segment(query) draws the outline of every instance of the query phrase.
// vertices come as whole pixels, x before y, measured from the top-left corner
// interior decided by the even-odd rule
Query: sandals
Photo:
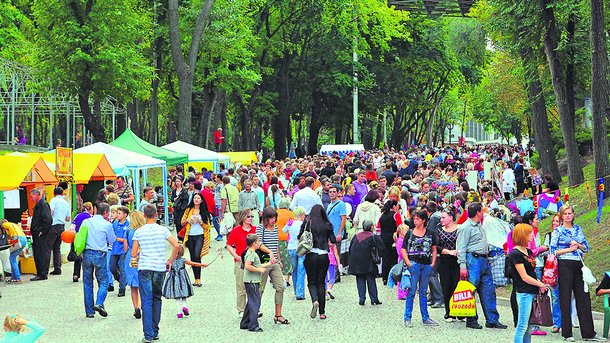
[[[290,324],[288,320],[281,315],[277,316],[274,316],[274,323],[277,324]],[[284,320],[280,320],[281,317]]]
[[[321,314],[320,317],[321,320],[323,320],[327,319],[327,316],[325,314]]]
[[[14,284],[21,284],[22,282],[21,280],[13,279],[9,280],[11,281],[6,281],[11,283]]]

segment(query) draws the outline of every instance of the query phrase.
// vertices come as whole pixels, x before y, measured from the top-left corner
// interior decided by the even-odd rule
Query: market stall
[[[364,145],[360,144],[341,144],[337,145],[322,145],[320,151],[320,155],[330,155],[335,153],[341,156],[352,154],[364,154],[365,150]]]
[[[258,158],[256,152],[254,151],[246,151],[244,152],[222,152],[222,154],[228,156],[228,157],[234,165],[237,164],[248,166],[255,162],[258,162]]]
[[[133,182],[132,184],[137,208],[141,201],[141,184],[146,184],[147,180],[147,175],[146,170],[153,168],[161,168],[163,176],[167,175],[167,165],[165,161],[110,145],[104,143],[98,142],[75,150],[75,154],[104,154],[113,170],[116,175],[130,176]],[[164,202],[163,207],[163,216],[165,224],[168,225],[168,206],[167,183],[163,181],[163,198]]]
[[[200,170],[204,167],[214,172],[219,172],[219,163],[224,163],[228,165],[230,158],[224,154],[219,153],[206,149],[181,141],[178,141],[162,146],[162,148],[180,153],[184,153],[188,155],[188,165]]]
[[[165,161],[168,165],[173,166],[188,163],[188,155],[184,153],[172,151],[164,148],[158,147],[145,141],[137,136],[128,127],[120,136],[110,143],[110,145],[134,152],[139,154],[144,155]]]

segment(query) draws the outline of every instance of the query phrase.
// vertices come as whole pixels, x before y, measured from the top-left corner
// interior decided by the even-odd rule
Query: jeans
[[[432,266],[429,264],[422,264],[414,262],[411,262],[411,267],[408,269],[411,274],[411,289],[410,289],[406,299],[404,315],[404,320],[411,320],[415,294],[419,292],[419,302],[422,321],[425,321],[429,319],[427,299],[427,292],[430,276],[432,272]]]
[[[552,305],[552,307],[553,327],[560,328],[562,323],[561,316],[561,312],[559,298],[559,285],[556,285],[554,289],[551,291]]]
[[[493,281],[491,269],[487,258],[475,257],[469,253],[467,255],[468,277],[468,281],[476,287],[487,323],[492,324],[499,324],[499,314],[496,305],[496,298],[495,287]],[[478,314],[473,317],[467,318],[467,325],[475,325],[478,321]]]
[[[220,234],[220,224],[218,220],[218,216],[216,216],[212,218],[212,222],[215,229],[219,237],[223,236]]]
[[[325,314],[325,304],[326,300],[325,295],[326,291],[325,286],[325,279],[329,264],[329,259],[327,254],[308,253],[305,258],[304,265],[307,275],[308,287],[312,303],[317,301],[319,304],[319,315]]]
[[[534,294],[526,293],[517,293],[516,295],[518,306],[518,319],[514,337],[514,343],[531,343],[531,332],[533,326],[529,324],[529,322],[534,296]]]
[[[93,288],[93,277],[94,273],[98,283],[97,297],[94,305],[103,306],[107,295],[108,284],[107,263],[106,252],[90,250],[85,250],[82,255],[83,259],[82,263],[83,273],[83,285],[84,297],[85,311],[87,315],[94,315]]]
[[[204,242],[204,235],[202,234],[200,235],[189,235],[186,242],[186,246],[189,251],[192,263],[193,262],[201,263],[201,253]],[[201,278],[201,267],[197,267],[193,266],[193,274],[195,279],[198,280]]]
[[[151,340],[159,335],[159,323],[161,318],[162,298],[162,289],[165,276],[165,272],[160,272],[145,270],[138,270],[139,285],[139,289],[141,301],[143,330],[145,340]]]
[[[125,265],[125,253],[120,255],[111,255],[110,260],[110,269],[112,273],[115,280],[119,282],[119,291],[125,291],[126,285],[126,278],[124,269]]]
[[[360,302],[364,302],[366,297],[366,290],[368,285],[369,297],[372,303],[378,302],[378,293],[374,274],[367,274],[365,275],[356,275],[357,288]]]
[[[435,267],[434,267],[430,276],[429,284],[430,292],[430,299],[433,304],[443,303],[443,295],[438,273],[439,263],[436,263]]]
[[[106,264],[107,268],[108,287],[112,286],[113,288],[114,286],[114,276],[112,272],[110,267],[111,261],[111,250],[108,250],[107,254],[106,252],[106,256],[107,262],[106,260],[107,266]]]
[[[27,240],[26,237],[22,236],[18,236],[19,243],[21,244],[22,248],[14,251],[10,253],[9,258],[11,269],[11,279],[16,280],[21,280],[21,276],[17,258],[19,254],[27,244]]]
[[[305,276],[306,274],[304,264],[305,256],[299,256],[296,254],[296,250],[288,250],[289,255],[292,266],[292,281],[294,289],[295,297],[301,299],[305,298],[304,287],[305,289]]]

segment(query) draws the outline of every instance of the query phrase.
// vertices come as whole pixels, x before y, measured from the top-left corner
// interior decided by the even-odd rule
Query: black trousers
[[[61,270],[62,263],[61,250],[60,252],[61,242],[61,235],[64,230],[64,224],[58,224],[51,226],[51,229],[48,234],[46,243],[49,256],[49,261],[51,257],[51,251],[53,254],[53,266],[55,270]]]
[[[77,256],[74,262],[73,272],[73,276],[80,278],[82,261],[82,254],[81,256]],[[74,252],[74,245],[72,242],[71,247],[71,252]]]
[[[443,303],[443,296],[442,289],[441,285],[439,281],[439,272],[438,274],[439,263],[437,262],[434,267],[429,279],[429,295],[428,299],[432,304],[439,303]]]
[[[189,235],[186,242],[186,246],[190,253],[191,261],[199,263],[201,262],[201,253],[203,245],[204,239],[204,235],[203,234],[199,235],[192,235],[194,236]],[[196,267],[194,266],[192,267],[195,280],[201,278],[201,267]]]
[[[510,301],[511,309],[513,317],[514,327],[516,327],[518,322],[518,304],[516,298],[516,288],[514,287],[514,283],[513,281],[513,286],[510,298]]]
[[[438,270],[445,308],[445,318],[449,318],[450,305],[449,304],[451,298],[458,284],[460,275],[459,269],[459,265],[457,261],[457,257],[448,255],[440,255],[436,263]]]
[[[398,255],[395,247],[392,246],[393,242],[384,241],[384,251],[382,259],[382,279],[384,284],[386,284],[388,279],[388,275],[391,268],[397,263]]]
[[[32,245],[33,251],[35,264],[36,266],[37,276],[44,278],[48,276],[49,265],[50,259],[50,251],[51,250],[47,251],[47,236],[43,234],[43,235],[36,237],[34,235]]]
[[[590,294],[584,292],[584,285],[582,271],[582,263],[579,261],[558,259],[558,266],[559,297],[562,320],[562,326],[561,331],[564,338],[573,336],[572,332],[571,309],[571,295],[573,291],[576,302],[576,308],[580,326],[580,330],[582,338],[593,338],[596,334],[593,322],[591,306]]]
[[[356,275],[357,288],[360,302],[364,302],[366,298],[366,290],[368,285],[368,291],[371,302],[378,302],[378,293],[374,274],[366,274],[364,275]]]
[[[259,326],[258,319],[258,315],[261,303],[260,283],[244,283],[245,288],[247,297],[247,301],[246,305],[240,324],[240,329],[254,329]]]
[[[329,259],[327,254],[308,253],[305,258],[304,265],[307,276],[308,288],[312,302],[318,301],[319,305],[319,315],[325,314],[325,297],[326,289],[325,280],[329,265]]]

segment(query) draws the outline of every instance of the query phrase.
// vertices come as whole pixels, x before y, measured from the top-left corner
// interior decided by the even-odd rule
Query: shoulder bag
[[[311,232],[310,224],[310,220],[309,219],[302,225],[306,225],[301,236],[298,243],[296,251],[298,256],[303,256],[309,252],[313,247],[313,236]]]
[[[531,314],[530,318],[529,323],[533,325],[545,326],[549,327],[553,325],[553,322],[551,308],[551,301],[548,291],[545,295],[540,293],[535,295],[533,300]]]

